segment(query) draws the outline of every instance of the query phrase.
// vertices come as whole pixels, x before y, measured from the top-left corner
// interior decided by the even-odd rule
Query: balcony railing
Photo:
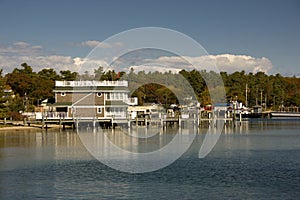
[[[138,105],[138,98],[136,97],[132,97],[134,98],[129,98],[124,101],[125,103],[132,106],[137,105]]]
[[[46,119],[63,119],[68,118],[68,113],[66,112],[36,112],[35,114],[35,118],[38,120],[40,120],[44,118],[44,119],[48,118]]]
[[[121,86],[128,87],[128,81],[124,81],[124,80],[122,81],[55,81],[55,86],[58,87],[77,87],[92,86],[96,86],[94,87],[101,86]]]

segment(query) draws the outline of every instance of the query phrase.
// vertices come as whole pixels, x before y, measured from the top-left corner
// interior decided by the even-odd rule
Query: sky
[[[130,29],[145,27],[160,27],[174,30],[183,33],[198,42],[208,53],[208,57],[215,62],[219,69],[230,73],[243,70],[250,72],[264,71],[268,74],[274,74],[279,73],[286,76],[300,76],[300,1],[294,0],[261,0],[195,1],[191,0],[183,1],[173,1],[162,0],[158,1],[126,0],[95,1],[91,0],[84,1],[72,0],[32,1],[0,0],[0,67],[7,74],[24,62],[32,66],[34,70],[38,71],[43,68],[53,68],[58,71],[67,69],[75,71],[84,69],[85,58],[96,45],[102,44],[102,49],[109,49],[112,45],[105,45],[104,41],[111,36]],[[206,58],[199,54],[191,58],[199,63]],[[177,64],[173,56],[162,59],[157,56],[156,60],[165,60]]]

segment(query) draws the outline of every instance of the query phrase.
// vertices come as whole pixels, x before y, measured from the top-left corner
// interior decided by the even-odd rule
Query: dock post
[[[65,118],[64,116],[62,122],[63,130],[65,130],[65,122],[64,124],[65,120]]]
[[[93,119],[93,130],[95,130],[96,126],[96,121],[94,117]]]
[[[233,126],[235,129],[236,123],[236,103],[234,103],[233,106],[234,110],[233,117],[232,121],[233,119]]]
[[[45,127],[46,131],[48,129],[47,118],[47,114],[46,116]]]
[[[42,115],[42,123],[41,127],[43,130],[44,126],[44,115]]]
[[[129,118],[128,123],[128,127],[130,130],[131,126],[131,122]]]
[[[79,125],[78,118],[76,118],[76,128],[78,131]]]
[[[61,120],[61,115],[59,118],[59,129],[61,130],[62,121]]]
[[[111,121],[112,127],[112,129],[115,129],[114,119],[113,117]]]
[[[197,126],[198,128],[200,125],[200,121],[199,112],[197,116],[196,114]]]
[[[215,112],[213,115],[213,123],[214,127],[217,127],[217,114]]]
[[[241,126],[242,120],[242,115],[243,114],[239,113],[239,122]]]
[[[202,127],[202,120],[203,122],[202,117],[202,111],[200,109],[199,114],[199,127]]]

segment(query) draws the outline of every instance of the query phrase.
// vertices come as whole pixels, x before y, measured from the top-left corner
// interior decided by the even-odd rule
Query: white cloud
[[[0,69],[2,68],[4,74],[11,72],[15,68],[20,68],[21,63],[26,63],[32,67],[34,71],[39,71],[44,68],[53,68],[58,72],[61,70],[68,70],[75,71],[81,73],[88,71],[92,73],[94,69],[100,66],[107,66],[107,62],[100,60],[94,60],[86,58],[66,56],[60,55],[49,55],[44,52],[42,46],[34,46],[28,43],[24,42],[16,42],[10,45],[0,45]]]
[[[28,43],[20,41],[18,42],[16,42],[11,45],[0,45],[0,55],[7,55],[11,54],[16,55],[36,55],[41,54],[43,49],[42,48],[41,46],[33,46]]]
[[[271,71],[273,67],[272,63],[269,59],[264,57],[260,58],[256,58],[251,56],[243,55],[222,54],[220,55],[210,55],[195,57],[190,57],[184,56],[180,57],[176,56],[166,56],[160,57],[156,59],[147,59],[145,63],[138,65],[133,66],[134,69],[140,71],[140,70],[151,71],[155,70],[164,72],[170,70],[176,72],[181,69],[192,70],[192,69],[203,70],[208,70],[206,71],[215,70],[216,66],[220,71],[225,71],[229,73],[232,73],[236,71],[241,71],[243,70],[248,73],[251,72],[255,73],[261,71],[267,73]],[[160,68],[156,67],[150,67],[155,66],[161,66]]]
[[[225,71],[229,73],[243,70],[248,73],[251,72],[255,73],[259,71],[262,71],[267,73],[272,71],[273,66],[271,61],[267,58],[263,57],[259,58],[246,55],[220,54],[222,55],[210,55],[194,57],[190,57],[184,56],[180,57],[176,56],[162,56],[155,59],[138,59],[137,64],[133,64],[133,66],[129,66],[128,63],[118,62],[122,60],[116,58],[114,69],[117,71],[121,70],[128,71],[131,67],[135,69],[135,71],[152,71],[169,72],[167,71],[177,72],[183,69],[190,70],[195,69],[200,70],[204,69],[208,71],[215,69],[213,65],[217,66],[220,71]],[[7,46],[0,45],[0,68],[3,68],[4,73],[10,73],[15,67],[19,68],[21,64],[25,62],[33,67],[34,71],[39,71],[44,68],[53,68],[58,72],[61,70],[67,70],[76,71],[80,73],[87,71],[93,73],[93,70],[100,66],[107,68],[108,64],[106,61],[80,57],[75,57],[59,55],[46,55],[41,46],[34,46],[25,42],[18,42]],[[85,45],[89,45],[91,46],[102,43],[100,41],[85,41]],[[191,65],[188,61],[189,61],[195,65]],[[121,44],[113,44],[116,45],[123,45]]]
[[[73,59],[69,56],[63,56],[51,55],[49,56],[0,56],[0,63],[1,63],[0,67],[3,68],[4,73],[8,73],[12,71],[15,68],[20,68],[21,63],[26,63],[32,67],[34,71],[39,71],[44,68],[52,68],[56,70],[56,71],[65,70],[69,69],[74,71],[78,70],[78,68],[74,63]]]
[[[118,42],[119,43],[114,43],[112,44],[108,43],[95,40],[87,40],[89,41],[84,41],[79,44],[79,46],[94,48],[96,47],[99,48],[111,48],[119,46],[122,46],[122,43]]]
[[[210,55],[209,58],[210,59],[215,62],[218,68],[222,71],[231,72],[240,71],[244,70],[246,72],[251,72],[255,73],[261,71],[267,73],[273,68],[272,62],[267,58],[264,57],[258,58],[255,57],[244,55],[243,55],[221,54],[223,55]]]
[[[106,67],[108,66],[108,63],[106,61],[102,60],[95,60],[87,58],[83,58],[77,57],[73,59],[74,65],[76,65],[81,73],[85,71],[89,71],[89,72],[93,73],[94,69],[98,68],[99,66]]]
[[[17,47],[25,48],[31,46],[30,44],[25,42],[19,41],[20,42],[15,42],[13,45]]]
[[[37,72],[45,68],[52,68],[58,72],[62,70],[68,70],[81,73],[88,71],[92,74],[97,67],[102,66],[107,66],[107,62],[100,60],[90,60],[86,58],[75,57],[67,56],[54,55],[34,56],[4,56],[0,55],[0,68],[3,68],[3,74],[10,73],[15,68],[20,68],[21,63],[26,63],[31,66],[32,66],[33,70]]]

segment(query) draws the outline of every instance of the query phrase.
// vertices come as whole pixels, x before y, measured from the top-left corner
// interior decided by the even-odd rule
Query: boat
[[[300,117],[300,112],[271,112],[271,117]]]

